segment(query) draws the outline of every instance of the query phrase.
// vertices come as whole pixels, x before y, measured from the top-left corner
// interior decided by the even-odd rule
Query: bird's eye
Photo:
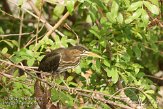
[[[85,50],[84,49],[82,53],[85,53],[87,51]]]

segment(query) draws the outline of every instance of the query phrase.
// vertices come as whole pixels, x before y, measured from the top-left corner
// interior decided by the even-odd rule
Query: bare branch
[[[18,36],[20,35],[23,36],[32,34],[34,32],[29,32],[31,33],[27,33],[15,34],[8,34],[0,35],[0,37],[4,38],[5,37]]]

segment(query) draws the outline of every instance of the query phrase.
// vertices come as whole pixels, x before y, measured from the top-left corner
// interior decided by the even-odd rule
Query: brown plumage
[[[88,49],[82,46],[72,46],[74,47],[64,48],[59,48],[55,50],[54,50],[46,55],[41,61],[38,69],[40,71],[56,73],[60,73],[66,71],[68,69],[74,68],[75,67],[80,63],[80,59],[85,56],[89,56],[101,58],[100,56],[94,53],[88,51]]]

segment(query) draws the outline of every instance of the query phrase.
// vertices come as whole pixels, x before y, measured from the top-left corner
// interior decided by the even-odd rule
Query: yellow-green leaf
[[[144,1],[144,4],[148,9],[151,13],[158,15],[159,13],[159,8],[155,5],[154,5],[147,1]]]
[[[132,3],[128,9],[126,10],[129,11],[134,11],[140,7],[142,7],[143,3],[143,1],[140,1]]]

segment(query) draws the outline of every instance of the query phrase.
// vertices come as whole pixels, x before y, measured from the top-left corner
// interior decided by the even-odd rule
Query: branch
[[[20,50],[21,42],[21,37],[23,36],[21,36],[23,28],[23,23],[24,15],[24,11],[20,11],[21,15],[19,16],[21,16],[20,19],[20,23],[19,32],[18,45],[18,50]],[[21,12],[22,12],[23,13],[21,13]]]
[[[42,15],[40,15],[40,12],[31,0],[28,0],[28,2],[31,7],[34,11],[36,13],[37,17],[38,20],[40,20],[41,22],[45,23],[45,26],[49,32],[51,30],[52,26],[46,20]],[[56,33],[54,32],[51,33],[54,38],[56,36]],[[38,16],[39,16],[39,17]],[[45,22],[46,22],[46,23]]]
[[[15,34],[10,34],[0,35],[0,37],[4,38],[5,37],[18,36],[20,35],[23,36],[32,34],[34,32],[29,32],[31,33],[27,33]]]
[[[117,106],[124,109],[134,109],[130,107],[125,105],[114,102],[110,100],[107,100],[103,97],[111,97],[111,95],[100,93],[102,92],[88,90],[84,89],[76,88],[67,88],[69,87],[59,85],[53,82],[54,83],[51,83],[45,80],[38,77],[31,73],[29,73],[29,71],[33,71],[38,73],[40,71],[36,71],[34,70],[30,67],[17,65],[10,62],[4,60],[0,60],[0,61],[15,67],[19,68],[23,70],[29,75],[34,78],[38,79],[38,80],[47,84],[52,88],[60,89],[64,91],[66,91],[75,95],[77,95],[75,94],[79,95],[95,99],[96,100],[98,100],[102,102],[107,103],[112,105]],[[114,98],[119,99],[117,98],[112,96],[112,98]],[[35,69],[37,68],[35,67],[34,67]],[[45,72],[46,74],[48,73],[46,72]],[[97,95],[99,96],[94,96]],[[120,98],[119,100],[121,100]]]

